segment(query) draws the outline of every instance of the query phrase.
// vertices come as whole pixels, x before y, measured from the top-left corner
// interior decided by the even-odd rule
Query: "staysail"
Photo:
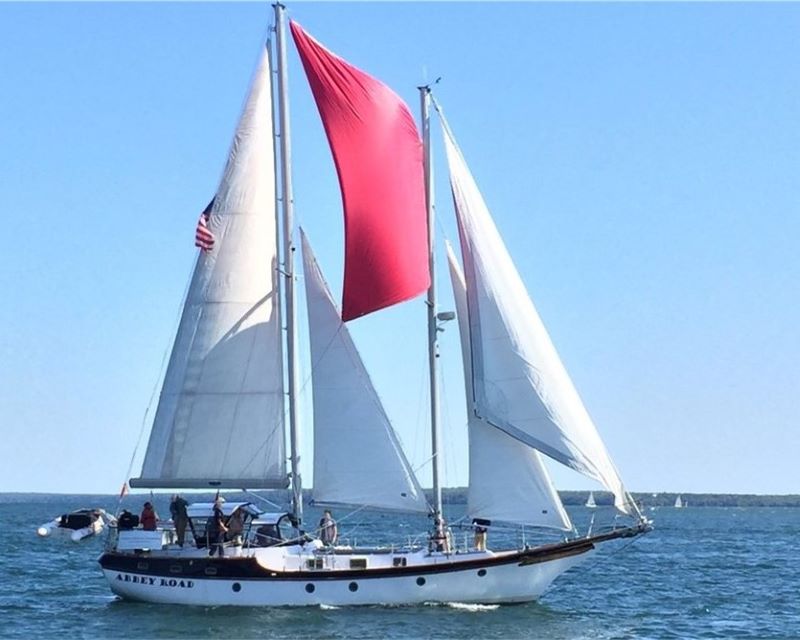
[[[396,435],[328,288],[305,235],[301,230],[311,355],[314,421],[314,500],[318,503],[339,503],[405,511],[427,512],[429,508],[423,492],[407,460]]]
[[[451,184],[459,226],[467,289],[475,413],[490,424],[558,461],[600,482],[614,494],[616,507],[626,513],[632,513],[633,509],[618,473],[595,427],[561,361],[515,267],[476,184],[445,121],[442,117]]]
[[[451,246],[447,242],[447,253],[461,340],[468,413],[469,460],[468,517],[549,527],[570,531],[573,527],[539,454],[536,450],[481,420],[473,411],[471,356],[466,287],[460,267]]]
[[[163,385],[142,470],[142,477],[131,481],[133,487],[210,487],[265,488],[286,486],[282,338],[278,296],[271,76],[269,57],[263,52],[231,146],[223,175],[207,224],[215,239],[213,249],[199,253]]]
[[[336,165],[343,200],[345,223],[345,260],[342,317],[347,321],[411,298],[425,291],[429,285],[426,211],[421,140],[414,119],[405,104],[389,87],[333,54],[311,37],[294,21],[290,27],[324,125]]]

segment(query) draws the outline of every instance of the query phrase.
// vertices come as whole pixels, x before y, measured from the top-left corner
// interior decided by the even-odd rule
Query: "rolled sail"
[[[426,212],[422,150],[422,143],[413,118],[404,102],[387,86],[333,54],[312,38],[296,22],[291,22],[291,30],[322,119],[336,165],[343,201],[345,224],[345,258],[342,317],[346,321],[409,299],[425,291],[429,285]]]
[[[479,190],[447,125],[442,119],[452,189],[457,215],[467,289],[475,413],[486,422],[571,468],[600,482],[614,494],[616,507],[627,514],[634,511],[620,477],[597,431],[556,351],[516,269]]]
[[[259,488],[288,486],[285,468],[283,366],[280,311],[278,295],[273,138],[270,65],[266,50],[261,58],[232,143],[223,175],[206,224],[214,239],[212,249],[200,253],[194,271],[164,381],[140,477],[131,481],[133,487],[218,487]]]

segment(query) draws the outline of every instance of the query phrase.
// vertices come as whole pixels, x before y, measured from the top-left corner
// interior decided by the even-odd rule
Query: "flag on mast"
[[[210,214],[215,200],[213,198],[201,214],[198,220],[195,236],[195,246],[206,252],[213,249],[215,239],[213,234],[208,227],[210,218]]]

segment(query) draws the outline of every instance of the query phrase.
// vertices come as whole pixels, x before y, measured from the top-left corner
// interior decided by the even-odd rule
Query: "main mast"
[[[287,328],[287,363],[290,435],[290,447],[292,510],[298,529],[303,517],[302,482],[299,470],[298,417],[297,349],[294,278],[293,211],[293,197],[291,177],[291,158],[286,50],[284,17],[285,7],[277,2],[274,6],[275,12],[278,84],[278,106],[280,130],[281,200],[283,219],[283,230],[284,262],[283,267]]]
[[[428,343],[430,390],[433,495],[434,505],[434,533],[433,538],[443,544],[445,539],[442,511],[442,495],[440,481],[440,463],[439,446],[440,436],[439,423],[438,356],[438,335],[439,329],[437,321],[434,236],[435,229],[430,134],[430,86],[426,85],[418,87],[420,93],[423,142],[423,157],[426,207],[427,213],[430,284],[427,295]]]

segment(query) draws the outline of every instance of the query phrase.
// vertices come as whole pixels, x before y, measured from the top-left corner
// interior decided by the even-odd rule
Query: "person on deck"
[[[448,526],[444,518],[438,519],[434,520],[434,529],[429,540],[429,551],[436,551],[450,554],[452,547],[452,535]]]
[[[220,557],[224,557],[224,546],[225,534],[228,529],[225,523],[224,516],[222,509],[223,499],[218,497],[214,503],[212,515],[208,522],[208,543],[210,548],[209,555],[213,556],[216,551]]]
[[[338,537],[338,533],[337,524],[329,510],[325,510],[322,517],[319,522],[320,539],[324,545],[331,546],[335,544]]]
[[[242,542],[242,536],[244,529],[244,514],[242,510],[238,509],[233,513],[228,520],[227,526],[228,528],[227,539],[231,541],[236,545],[241,546]]]
[[[157,521],[158,517],[151,503],[149,501],[144,503],[144,507],[140,516],[140,521],[141,525],[144,530],[153,531],[157,530]]]
[[[474,546],[477,551],[486,551],[488,527],[489,521],[482,519],[476,519],[478,518],[472,520],[474,528]]]
[[[187,510],[188,502],[178,494],[175,494],[170,504],[170,511],[175,527],[178,545],[183,547],[185,539],[185,535],[187,524],[190,524]]]

